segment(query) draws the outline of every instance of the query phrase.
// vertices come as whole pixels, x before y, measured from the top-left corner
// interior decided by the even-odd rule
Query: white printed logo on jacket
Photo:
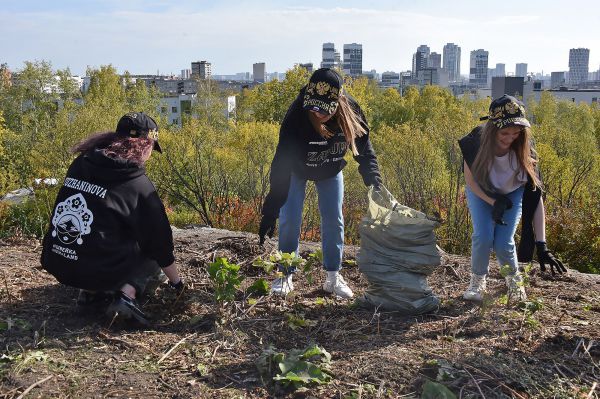
[[[82,236],[89,234],[92,231],[90,227],[93,221],[93,213],[87,208],[87,204],[82,194],[78,193],[69,197],[63,201],[57,204],[52,220],[54,228],[52,232],[52,237],[56,237],[64,244],[68,245],[74,242],[80,245],[83,243]]]

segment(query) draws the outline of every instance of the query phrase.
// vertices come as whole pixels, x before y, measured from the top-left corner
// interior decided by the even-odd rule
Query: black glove
[[[382,185],[382,181],[378,178],[376,178],[372,180],[372,184],[374,192],[375,191],[381,191]]]
[[[179,294],[180,294],[184,291],[185,287],[185,285],[182,279],[180,279],[179,282],[175,283],[174,283],[170,281],[168,283],[169,287],[173,289]]]
[[[276,218],[271,216],[263,215],[261,220],[259,229],[260,245],[264,245],[265,237],[267,235],[272,238],[275,230],[276,222]]]
[[[499,195],[496,199],[493,205],[492,212],[492,218],[496,224],[502,225],[506,225],[502,218],[505,211],[512,208],[512,201],[508,197],[503,195]]]
[[[550,267],[551,272],[554,276],[555,272],[555,267],[558,272],[562,274],[567,272],[567,270],[561,261],[554,256],[548,249],[545,242],[541,242],[537,241],[536,244],[536,250],[539,264],[542,272],[546,272],[546,265],[547,263]]]

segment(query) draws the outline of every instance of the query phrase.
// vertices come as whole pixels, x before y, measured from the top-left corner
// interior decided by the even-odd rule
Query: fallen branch
[[[578,342],[575,349],[572,354],[571,357],[572,358],[574,358],[580,347],[585,342],[583,338],[581,338]]]
[[[210,361],[212,362],[214,358],[215,357],[218,350],[221,346],[221,344],[218,344],[215,348],[212,354]]]
[[[478,383],[474,377],[468,370],[464,369],[471,378],[480,394],[483,399],[485,399],[485,395],[483,393]]]
[[[25,397],[32,389],[39,385],[40,385],[53,377],[51,374],[43,379],[36,382],[31,385],[22,393],[17,397],[17,399],[21,399]]]
[[[272,295],[268,295],[266,296],[262,296],[253,304],[239,317],[242,318],[247,315],[250,311],[264,299],[266,298],[270,298],[271,296]]]
[[[193,333],[183,338],[179,341],[172,347],[158,360],[157,364],[159,364],[164,360],[180,345],[186,340],[196,335],[198,333]]]
[[[594,382],[592,386],[590,391],[587,396],[587,399],[591,399],[594,392],[596,388],[597,384],[597,382]]]

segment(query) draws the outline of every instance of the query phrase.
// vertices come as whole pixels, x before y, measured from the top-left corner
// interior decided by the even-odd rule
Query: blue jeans
[[[324,268],[328,271],[338,271],[341,267],[344,242],[344,221],[342,211],[344,184],[341,170],[336,176],[315,182],[318,195],[318,201],[321,223],[321,236]],[[280,211],[279,220],[279,250],[283,252],[294,252],[298,254],[304,200],[307,180],[302,179],[291,173],[290,185],[287,199]]]
[[[477,196],[467,187],[466,192],[467,201],[472,220],[473,227],[471,260],[472,272],[478,275],[484,275],[488,274],[490,253],[493,248],[501,267],[507,265],[511,267],[513,273],[517,271],[518,265],[514,237],[522,210],[523,186],[507,195],[513,203],[512,208],[504,212],[503,219],[507,226],[497,225],[492,218],[492,206]]]

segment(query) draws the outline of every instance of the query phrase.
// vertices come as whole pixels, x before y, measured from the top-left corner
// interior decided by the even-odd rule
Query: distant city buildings
[[[211,75],[211,63],[204,61],[197,61],[191,63],[191,78],[194,78],[203,80],[210,79]]]
[[[512,96],[520,97],[524,98],[524,94],[526,89],[524,85],[525,82],[524,77],[520,77],[513,76],[509,77],[505,76],[498,76],[492,78],[492,83],[491,87],[492,91],[492,98],[496,98],[500,97],[504,94],[508,94]]]
[[[443,48],[443,66],[448,72],[448,76],[449,82],[455,82],[460,80],[461,48],[457,45],[453,43],[447,43]]]
[[[441,68],[424,68],[418,71],[417,77],[417,81],[419,86],[431,85],[435,85],[443,87],[448,87],[449,84],[448,79],[448,74],[446,70]]]
[[[431,68],[441,68],[442,66],[442,54],[439,54],[435,52],[431,52],[429,56],[428,63],[428,67]]]
[[[352,43],[350,44],[343,44],[343,67],[344,73],[354,77],[362,75],[362,61],[363,53],[362,44]]]
[[[313,63],[299,63],[298,66],[307,70],[307,72],[312,74],[312,73],[314,70]]]
[[[569,84],[572,86],[576,86],[581,83],[586,81],[588,78],[589,62],[589,58],[590,50],[586,48],[574,48],[569,50]]]
[[[412,64],[412,76],[416,78],[419,71],[428,67],[429,63],[430,48],[426,45],[420,45],[417,50],[413,55]]]
[[[334,43],[323,43],[322,52],[322,57],[321,68],[335,68],[339,67],[340,61],[340,55],[338,51],[336,51]]]
[[[482,87],[488,85],[488,58],[489,54],[487,50],[479,49],[470,52],[470,65],[469,82]]]
[[[399,88],[400,84],[400,73],[398,73],[390,71],[387,71],[382,73],[381,78],[381,87],[386,88]]]
[[[515,76],[518,77],[526,77],[527,75],[527,63],[516,63],[515,70]]]
[[[505,65],[504,63],[497,63],[494,71],[493,76],[498,77],[506,76],[506,72]]]
[[[555,89],[566,85],[566,78],[565,74],[567,74],[563,71],[559,72],[551,72],[551,83],[550,85],[551,89]]]
[[[253,81],[256,83],[265,83],[266,79],[266,64],[263,62],[259,63],[254,63],[253,66]]]
[[[369,71],[363,71],[361,76],[367,77],[366,78],[377,82],[378,80],[379,82],[379,74],[375,71],[377,70],[373,70]]]
[[[569,70],[549,73],[528,72],[528,63],[516,63],[514,75],[506,70],[506,63],[496,63],[494,68],[488,68],[489,52],[482,49],[471,51],[468,80],[461,78],[461,47],[453,43],[444,44],[442,53],[434,52],[425,44],[419,45],[412,57],[412,70],[399,72],[388,71],[378,74],[375,69],[363,70],[363,44],[353,43],[343,45],[343,61],[334,43],[322,43],[322,61],[315,65],[311,62],[294,64],[312,73],[317,67],[339,68],[352,77],[366,77],[385,89],[397,89],[402,95],[407,87],[433,85],[448,88],[456,96],[469,96],[475,98],[498,97],[505,93],[519,96],[525,99],[533,98],[538,100],[545,89],[555,97],[575,102],[597,103],[600,96],[600,70],[589,71],[590,50],[586,48],[574,48],[569,51]],[[181,126],[186,117],[192,117],[192,106],[203,95],[199,88],[198,80],[210,79],[229,95],[228,102],[224,107],[230,116],[232,98],[235,109],[235,93],[272,80],[283,80],[286,74],[275,72],[267,73],[265,62],[253,63],[252,72],[241,72],[229,75],[213,75],[211,63],[205,60],[191,62],[191,69],[181,69],[180,75],[127,75],[122,77],[123,85],[142,81],[149,87],[157,89],[161,94],[159,111],[172,124]],[[6,64],[0,64],[0,84],[19,84],[18,73],[11,74]],[[91,81],[89,76],[81,78],[76,76],[72,78],[84,94],[89,89]],[[55,81],[41,89],[48,93],[60,94],[59,82],[57,77]]]

